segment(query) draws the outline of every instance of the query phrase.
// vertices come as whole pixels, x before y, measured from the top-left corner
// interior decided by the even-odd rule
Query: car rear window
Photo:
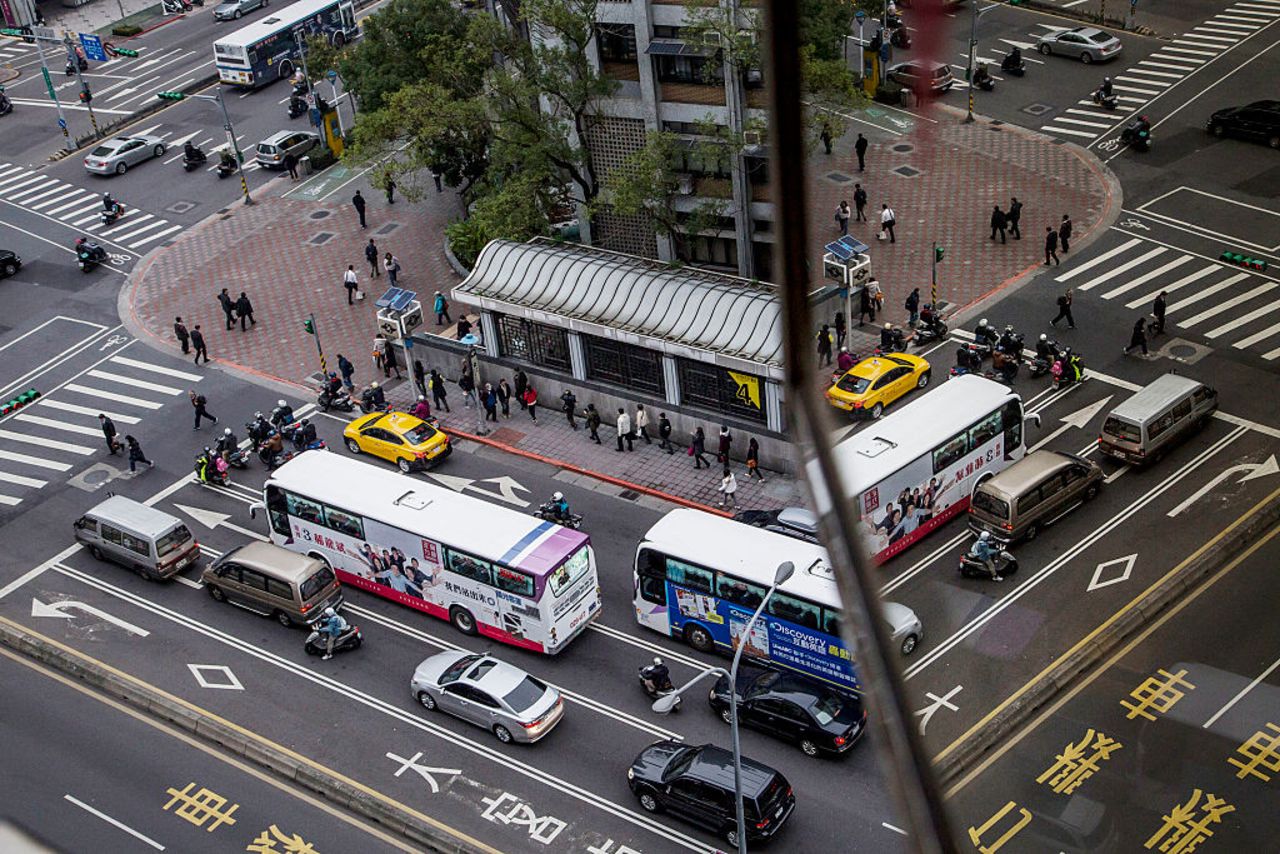
[[[303,582],[301,586],[301,593],[303,601],[308,601],[321,593],[334,583],[336,579],[332,570],[324,565]]]
[[[277,153],[278,150],[276,146],[264,143],[259,143],[257,147],[258,152],[264,154],[272,154]]]
[[[411,444],[418,445],[423,444],[434,436],[437,431],[430,425],[425,423],[409,431],[405,434],[406,438]]]
[[[193,537],[186,525],[180,525],[157,540],[156,546],[158,556],[163,557],[173,552],[191,541]]]
[[[933,72],[933,77],[938,79],[945,77],[949,72],[949,68],[946,66],[940,66],[935,68]]]
[[[971,501],[971,506],[977,510],[989,514],[997,519],[1004,520],[1009,519],[1009,506],[1006,501],[980,489],[974,492]]]
[[[833,694],[828,694],[819,698],[815,704],[811,707],[810,712],[820,725],[825,726],[835,720],[839,715],[842,709],[842,705],[838,697]]]
[[[98,157],[106,157],[111,155],[115,152],[114,148],[107,146],[99,146],[91,151],[90,155]]]
[[[861,394],[865,392],[872,381],[868,378],[847,374],[838,381],[837,386],[839,390],[855,394]]]
[[[1104,44],[1110,41],[1111,37],[1107,34],[1099,32],[1098,33],[1090,34],[1085,36],[1088,40],[1096,44]]]
[[[514,689],[505,695],[504,701],[513,711],[522,712],[530,708],[546,694],[548,688],[545,684],[531,676],[526,676]]]
[[[1104,434],[1112,437],[1131,442],[1140,442],[1140,431],[1138,426],[1129,422],[1113,417],[1108,417],[1105,422],[1103,428]]]
[[[784,781],[779,775],[774,774],[762,793],[754,800],[746,799],[747,804],[756,812],[754,818],[758,819],[771,815],[778,805],[785,791]]]

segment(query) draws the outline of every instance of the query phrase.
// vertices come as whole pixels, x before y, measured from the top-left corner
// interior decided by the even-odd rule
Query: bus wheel
[[[694,624],[688,627],[685,632],[685,639],[693,648],[700,652],[707,653],[711,652],[714,648],[714,640],[704,627]]]
[[[455,628],[464,634],[469,635],[473,635],[477,634],[476,622],[474,616],[466,609],[459,606],[454,606],[450,611],[450,619]]]
[[[292,77],[294,73],[294,69],[292,63],[286,59],[278,65],[278,73],[281,79],[288,79]]]

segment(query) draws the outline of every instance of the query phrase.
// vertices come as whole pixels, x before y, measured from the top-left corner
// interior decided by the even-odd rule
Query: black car
[[[810,757],[820,753],[839,754],[850,749],[863,736],[867,716],[860,701],[853,695],[835,691],[805,677],[768,668],[742,665],[738,673],[738,708],[739,722],[796,744]],[[720,678],[709,694],[709,703],[724,721],[730,722],[729,679],[725,676]]]
[[[15,253],[9,250],[0,250],[0,277],[9,277],[15,275],[22,266],[22,262],[19,256]]]
[[[1280,149],[1280,101],[1272,100],[1255,101],[1247,105],[1223,109],[1213,113],[1208,122],[1207,129],[1213,134],[1220,137],[1228,135],[1264,141],[1273,149]]]
[[[715,833],[736,848],[738,841],[734,792],[733,754],[713,745],[691,746],[677,741],[667,740],[650,745],[637,756],[627,773],[629,786],[647,812],[665,811]],[[766,841],[777,834],[795,809],[793,789],[781,772],[742,756],[741,774],[747,842]]]
[[[732,519],[739,522],[820,545],[817,529],[817,518],[809,509],[801,507],[787,507],[779,510],[748,510],[737,513]]]

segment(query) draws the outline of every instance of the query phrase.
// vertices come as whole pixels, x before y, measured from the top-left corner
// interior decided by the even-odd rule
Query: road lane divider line
[[[941,558],[949,551],[971,536],[967,530],[944,543],[911,567],[881,587],[879,593],[883,597],[897,589]]]
[[[1208,730],[1224,714],[1237,704],[1241,699],[1249,693],[1274,672],[1280,665],[1280,659],[1278,659],[1233,697],[1223,706],[1201,727]],[[1263,543],[1265,539],[1253,548],[1250,553]],[[1270,539],[1269,535],[1266,539]]]
[[[684,653],[670,650],[654,642],[634,636],[629,633],[601,623],[597,620],[589,624],[589,630],[603,634],[613,639],[665,657],[669,660],[683,664],[700,672],[708,670],[712,666]]]
[[[166,850],[165,846],[136,830],[124,823],[66,793],[64,799],[109,824],[160,851]]]

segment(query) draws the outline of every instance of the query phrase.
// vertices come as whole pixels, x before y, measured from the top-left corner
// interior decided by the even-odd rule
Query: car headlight
[[[635,774],[633,768],[629,767],[627,771],[627,779],[630,781],[634,779]]]

